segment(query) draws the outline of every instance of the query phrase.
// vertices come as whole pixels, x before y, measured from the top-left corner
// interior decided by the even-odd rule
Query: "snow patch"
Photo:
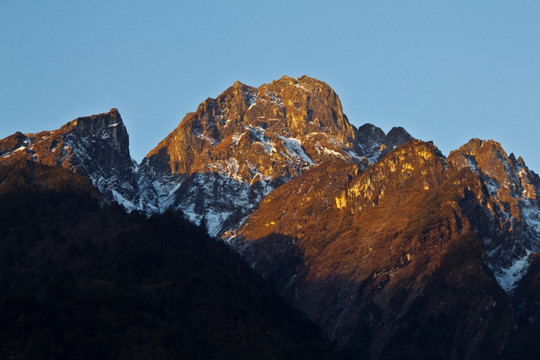
[[[496,279],[502,288],[507,292],[508,292],[514,289],[518,282],[525,274],[528,268],[529,264],[528,258],[531,251],[527,250],[527,254],[521,258],[517,259],[511,266],[505,269],[501,269],[499,273],[495,275]]]
[[[219,142],[212,138],[211,138],[204,134],[200,133],[196,135],[198,136],[197,137],[211,143],[213,145],[217,145],[218,143]]]
[[[210,236],[214,237],[218,235],[221,230],[224,223],[233,213],[231,212],[215,212],[211,210],[205,214],[204,218],[203,218],[208,232]]]
[[[220,173],[229,177],[239,182],[246,182],[238,173],[240,166],[238,162],[235,158],[230,158],[225,161],[220,161],[207,165],[212,170],[216,170]]]
[[[349,156],[350,157],[356,161],[361,162],[362,160],[362,159],[356,152],[351,149],[346,148],[345,150],[346,152]]]
[[[138,207],[130,201],[128,200],[118,192],[116,190],[112,189],[111,190],[111,191],[116,202],[122,206],[126,209],[126,211],[130,212],[134,210],[138,210]]]
[[[179,189],[183,182],[179,182],[171,188],[169,188],[166,195],[160,197],[159,200],[159,210],[164,211],[173,205],[175,197],[174,196],[175,192]]]
[[[235,145],[237,145],[241,139],[245,134],[245,132],[243,133],[235,133],[232,137],[233,143],[234,141]]]
[[[266,92],[267,96],[269,97],[271,102],[276,104],[277,105],[282,108],[285,108],[283,104],[282,100],[273,93],[271,92]]]
[[[368,162],[370,164],[374,164],[379,160],[380,154],[379,152],[374,152],[369,155],[364,156],[364,157]]]
[[[314,163],[310,157],[306,154],[301,145],[300,139],[292,138],[288,138],[278,135],[278,137],[282,140],[284,145],[291,156],[307,163],[312,166]]]
[[[192,204],[186,208],[182,208],[180,205],[179,207],[186,218],[191,222],[198,226],[200,226],[201,222],[201,216],[198,215],[195,211],[195,205],[193,202]]]
[[[249,93],[248,96],[248,102],[249,106],[248,109],[250,109],[255,105],[258,98],[255,94],[251,93]]]
[[[495,197],[497,196],[499,185],[494,179],[490,178],[486,178],[485,181],[486,186],[490,195],[490,196]]]
[[[540,209],[536,206],[536,203],[527,199],[523,200],[523,204],[521,212],[522,221],[526,223],[529,227],[532,232],[536,235],[536,240],[535,242],[539,248],[540,246]],[[536,250],[540,250],[540,249],[533,249]]]
[[[466,159],[470,168],[476,173],[479,174],[479,170],[476,164],[467,156],[466,155]]]
[[[264,135],[265,131],[265,130],[260,127],[253,127],[249,126],[247,127],[251,132],[258,140],[257,142],[254,142],[254,144],[259,144],[263,146],[264,150],[267,154],[271,155],[276,152],[275,145],[271,140]]]
[[[344,160],[345,160],[345,157],[340,153],[336,151],[325,147],[320,144],[318,144],[317,146],[317,150],[320,154],[322,152],[323,154],[340,158]]]
[[[312,90],[307,88],[305,85],[296,83],[295,86],[296,87],[301,89],[306,92],[311,92]]]

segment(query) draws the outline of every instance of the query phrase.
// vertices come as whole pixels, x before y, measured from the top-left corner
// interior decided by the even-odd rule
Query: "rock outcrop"
[[[357,132],[343,113],[341,103],[336,93],[326,83],[305,76],[295,79],[286,76],[276,81],[255,88],[237,82],[215,99],[208,99],[201,104],[196,112],[188,114],[174,131],[146,156],[141,165],[141,172],[155,187],[145,194],[145,202],[161,211],[167,208],[181,209],[187,217],[196,223],[205,223],[211,235],[219,235],[234,228],[255,209],[261,200],[271,191],[315,165],[328,161],[338,160],[359,163],[363,169],[382,154],[371,149],[390,149],[396,145],[412,138],[406,131],[393,130],[396,136],[387,138],[383,132],[381,138],[371,137],[366,133],[358,142]]]
[[[132,210],[139,207],[137,177],[137,164],[130,158],[128,134],[119,112],[112,108],[110,112],[91,116],[78,118],[53,131],[44,131],[34,134],[27,134],[17,133],[0,141],[0,164],[9,164],[23,159],[43,165],[50,166],[60,166],[72,172],[88,177],[92,183],[103,195],[106,201],[119,203],[127,209]]]

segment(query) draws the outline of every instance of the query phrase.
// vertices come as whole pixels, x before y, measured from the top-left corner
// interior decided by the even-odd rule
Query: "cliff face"
[[[393,147],[413,138],[403,130],[391,141],[382,133],[383,138],[374,138],[364,135],[361,142],[357,141],[357,132],[343,113],[340,99],[328,85],[318,80],[304,76],[296,79],[285,77],[256,88],[237,83],[216,98],[204,101],[195,112],[187,115],[176,129],[142,160],[141,170],[147,181],[157,185],[153,191],[147,192],[145,201],[162,210],[169,207],[180,209],[194,222],[206,224],[211,234],[216,235],[234,227],[257,206],[261,199],[271,191],[315,165],[327,161],[340,160],[358,163],[363,168]]]
[[[252,164],[260,174],[272,178],[283,176],[300,171],[306,164],[324,155],[314,149],[305,155],[301,146],[306,135],[322,133],[337,141],[336,147],[346,156],[348,149],[354,149],[355,132],[343,113],[339,99],[332,89],[323,82],[306,77],[295,79],[285,77],[257,89],[237,82],[215,99],[208,99],[201,104],[195,113],[191,113],[186,116],[177,129],[148,154],[144,163],[159,163],[171,172],[180,174],[218,170],[217,165],[239,154],[238,175],[247,180],[253,179],[255,175],[247,164]]]
[[[92,183],[103,195],[108,202],[117,202],[131,210],[137,207],[137,187],[136,164],[130,157],[128,134],[120,115],[115,108],[108,113],[78,118],[53,131],[44,131],[34,134],[27,134],[17,133],[0,141],[0,164],[10,164],[23,160],[47,166],[60,166],[72,172],[88,177]]]

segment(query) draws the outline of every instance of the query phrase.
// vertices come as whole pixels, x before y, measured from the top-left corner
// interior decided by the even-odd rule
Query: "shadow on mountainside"
[[[300,358],[304,359],[341,358],[335,348],[305,316],[288,305],[223,242],[209,238],[204,230],[185,221],[180,214],[171,212],[149,218],[135,211],[129,214],[118,206],[107,206],[102,204],[87,180],[63,169],[38,166],[8,169],[1,167],[0,204],[0,357],[23,359],[48,358],[79,359],[165,359],[254,358],[267,359]]]
[[[431,253],[405,264],[401,272],[393,274],[392,269],[375,269],[361,281],[355,276],[337,272],[323,272],[311,269],[309,261],[298,246],[298,239],[274,233],[264,238],[242,245],[241,252],[251,265],[266,279],[274,283],[280,294],[305,313],[325,330],[328,336],[336,340],[355,358],[386,359],[469,359],[513,358],[507,349],[513,348],[520,335],[510,298],[500,287],[489,270],[482,241],[471,231],[467,230],[460,235],[449,240],[444,252],[436,257]]]

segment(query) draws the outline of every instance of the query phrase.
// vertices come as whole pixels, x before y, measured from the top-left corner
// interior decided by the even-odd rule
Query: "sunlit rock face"
[[[23,159],[49,166],[60,166],[75,173],[86,176],[91,180],[93,185],[104,195],[105,200],[119,203],[130,210],[138,207],[136,164],[130,157],[128,134],[121,117],[116,108],[107,113],[78,118],[53,131],[44,131],[34,134],[27,134],[17,133],[0,141],[0,164],[6,164]]]
[[[431,143],[411,141],[388,152],[374,164],[366,168],[354,163],[336,161],[323,163],[275,190],[262,200],[258,208],[236,232],[230,242],[255,269],[275,284],[281,293],[322,327],[330,338],[368,358],[398,358],[405,355],[421,359],[447,352],[450,359],[498,357],[512,347],[509,334],[516,329],[524,333],[528,331],[528,322],[540,313],[533,305],[535,300],[527,299],[527,322],[515,314],[512,302],[520,302],[514,296],[525,287],[518,282],[528,271],[528,254],[537,251],[540,244],[537,195],[539,187],[536,174],[528,170],[523,162],[505,154],[499,144],[489,141],[473,140],[447,158]],[[422,340],[422,350],[412,344]]]
[[[147,155],[144,164],[156,164],[156,169],[169,171],[174,174],[190,174],[196,172],[219,172],[232,176],[236,175],[245,180],[253,180],[257,175],[272,179],[296,174],[316,160],[325,156],[324,149],[307,151],[303,144],[307,139],[302,138],[308,135],[315,136],[320,133],[324,134],[324,140],[333,145],[331,149],[346,157],[355,156],[354,147],[354,130],[343,114],[338,97],[329,86],[317,80],[304,77],[297,80],[286,77],[258,89],[244,85],[238,82],[215,99],[206,99],[195,112],[187,115],[176,130],[172,133]],[[229,160],[238,156],[238,166],[232,166]]]
[[[237,226],[258,204],[262,198],[276,188],[321,162],[338,160],[357,163],[363,169],[379,157],[379,148],[390,149],[397,145],[383,134],[381,139],[364,136],[361,141],[357,141],[357,131],[344,114],[338,95],[324,82],[305,76],[295,79],[286,76],[280,79],[256,88],[237,82],[215,99],[208,99],[199,106],[196,112],[188,114],[174,131],[146,156],[141,165],[141,172],[146,183],[154,184],[144,195],[145,201],[159,211],[169,208],[181,209],[189,219],[197,223],[205,223],[211,235],[218,235]],[[399,143],[413,139],[403,130],[400,136],[395,137]]]
[[[430,143],[413,141],[395,149],[369,168],[363,169],[357,164],[342,162],[326,162],[270,193],[261,203],[259,207],[237,231],[231,243],[255,269],[268,279],[274,282],[283,295],[301,309],[324,329],[328,336],[345,346],[356,348],[362,355],[376,358],[387,344],[396,340],[396,328],[388,327],[389,322],[399,323],[409,313],[409,307],[422,296],[422,289],[427,286],[420,276],[432,276],[449,244],[458,241],[463,228],[468,226],[459,209],[459,196],[463,196],[463,187],[448,183],[444,156]],[[430,196],[435,197],[434,204],[427,200]],[[463,175],[473,177],[471,172]]]

